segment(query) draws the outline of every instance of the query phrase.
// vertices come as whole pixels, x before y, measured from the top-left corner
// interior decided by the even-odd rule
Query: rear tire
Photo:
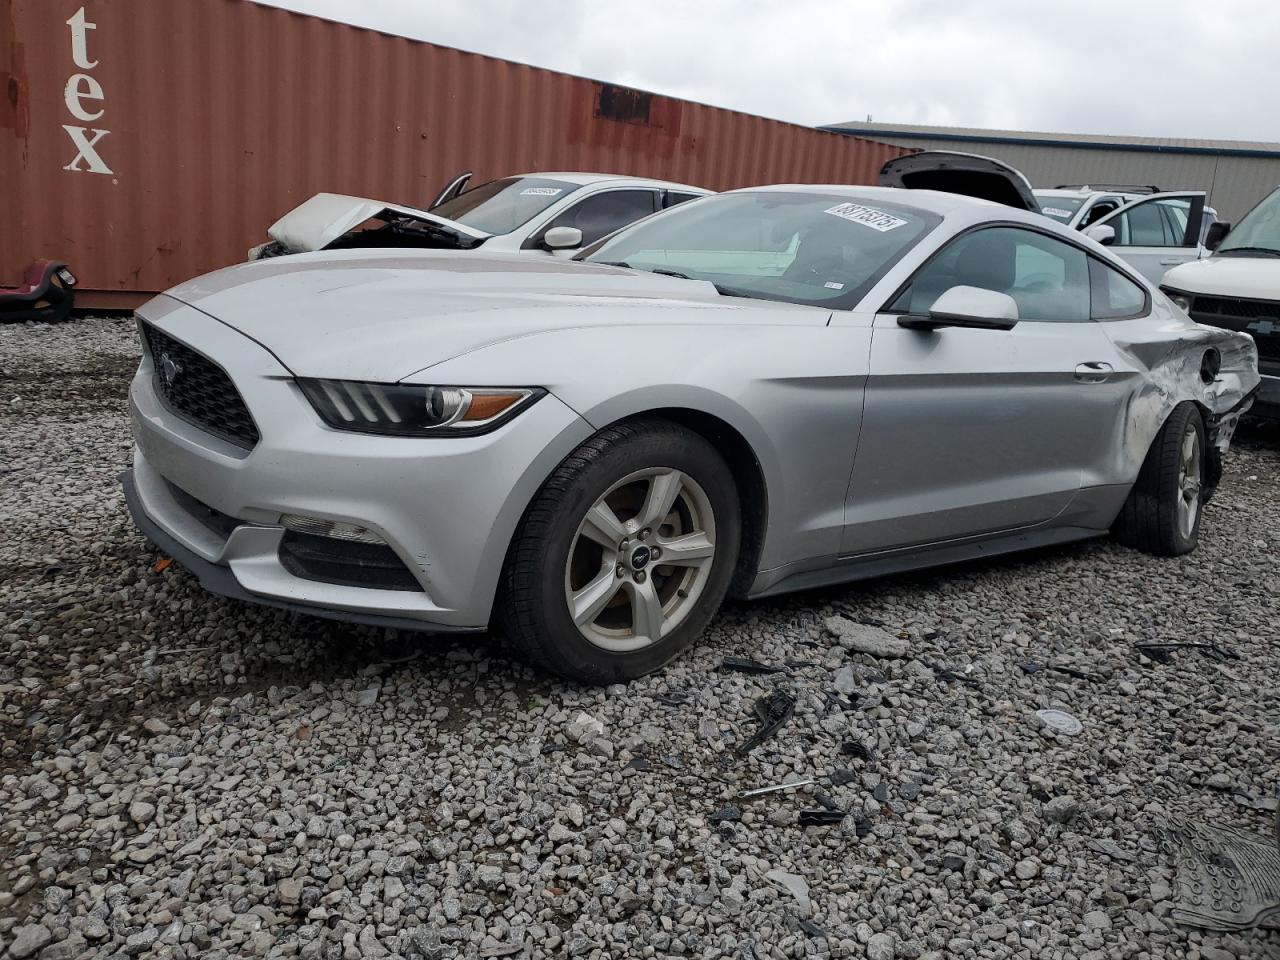
[[[1185,402],[1174,408],[1154,440],[1132,489],[1112,529],[1113,536],[1123,544],[1155,555],[1176,556],[1191,552],[1197,546],[1205,491],[1205,427],[1199,410],[1193,403]]]
[[[720,607],[735,569],[741,536],[740,502],[731,471],[715,448],[703,437],[673,423],[657,418],[620,423],[603,429],[565,459],[540,490],[523,519],[507,556],[496,613],[502,632],[534,662],[569,679],[591,684],[627,681],[657,670],[691,644]]]

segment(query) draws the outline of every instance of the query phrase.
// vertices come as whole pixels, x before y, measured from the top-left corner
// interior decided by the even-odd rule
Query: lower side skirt
[[[747,598],[752,599],[946,565],[1105,536],[1108,531],[1081,527],[1064,526],[1048,528],[1029,528],[991,537],[923,546],[845,560],[834,560],[830,566],[795,573],[759,591],[748,593]]]

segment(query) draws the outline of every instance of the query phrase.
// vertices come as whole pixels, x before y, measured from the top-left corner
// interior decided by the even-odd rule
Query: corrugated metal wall
[[[1083,147],[1012,144],[980,140],[932,139],[925,137],[895,137],[885,133],[883,141],[918,150],[949,150],[980,154],[996,158],[1021,170],[1035,187],[1052,187],[1062,184],[1098,183],[1156,185],[1168,190],[1206,190],[1211,204],[1223,220],[1236,223],[1254,204],[1280,184],[1280,155],[1274,159],[1200,153],[1137,151]]]
[[[649,175],[720,189],[772,182],[872,182],[883,162],[908,150],[646,93],[233,0],[0,0],[0,278],[16,278],[24,263],[40,255],[65,258],[81,278],[81,293],[157,291],[201,272],[241,260],[275,218],[319,190],[350,193],[415,204],[426,204],[453,172],[472,168],[477,182],[515,172],[561,169]]]

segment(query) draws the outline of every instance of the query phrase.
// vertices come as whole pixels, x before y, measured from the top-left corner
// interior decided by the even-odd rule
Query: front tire
[[[1174,408],[1153,442],[1134,485],[1113,528],[1113,534],[1122,544],[1157,555],[1174,556],[1190,553],[1197,546],[1205,491],[1205,428],[1199,409],[1189,401]]]
[[[515,536],[504,571],[497,619],[504,633],[535,662],[569,679],[595,684],[632,680],[658,669],[691,644],[719,608],[734,572],[741,536],[740,503],[731,472],[717,450],[703,437],[666,420],[650,419],[617,424],[600,431],[564,460],[535,497]]]

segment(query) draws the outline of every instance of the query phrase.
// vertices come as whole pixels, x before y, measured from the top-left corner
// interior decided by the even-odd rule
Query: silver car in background
[[[583,252],[580,262],[447,251],[327,250],[237,266],[180,285],[137,311],[145,355],[130,390],[137,451],[124,488],[138,527],[217,593],[343,619],[437,631],[500,630],[545,667],[587,682],[621,681],[657,669],[696,638],[727,594],[754,597],[1107,534],[1155,554],[1191,551],[1235,425],[1259,384],[1255,346],[1246,335],[1198,325],[1104,247],[1035,213],[933,190],[832,186],[778,186],[714,195],[636,223]]]

